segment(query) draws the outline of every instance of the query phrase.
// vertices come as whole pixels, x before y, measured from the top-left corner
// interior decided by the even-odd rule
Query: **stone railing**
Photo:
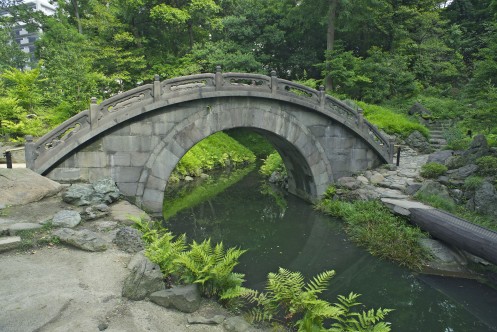
[[[26,137],[26,161],[29,168],[42,173],[57,162],[54,158],[61,158],[70,151],[86,141],[93,131],[97,135],[121,122],[148,111],[171,104],[208,97],[225,96],[249,96],[276,99],[298,104],[322,113],[342,123],[354,131],[370,144],[386,161],[391,162],[393,154],[393,144],[380,133],[378,129],[363,118],[362,110],[354,110],[349,106],[325,94],[324,89],[317,90],[289,81],[277,78],[275,71],[271,72],[271,76],[243,73],[222,73],[219,66],[214,74],[210,73],[194,75],[169,79],[161,82],[157,74],[152,84],[147,84],[114,96],[98,104],[95,97],[91,99],[90,110],[86,110],[69,119],[34,143],[31,137]],[[78,139],[84,137],[83,142]]]

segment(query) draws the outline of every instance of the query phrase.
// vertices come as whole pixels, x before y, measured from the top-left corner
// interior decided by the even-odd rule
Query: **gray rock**
[[[71,228],[77,226],[81,221],[81,217],[79,213],[80,212],[69,210],[62,210],[55,214],[52,220],[52,224],[57,227],[69,227]]]
[[[463,157],[459,155],[454,155],[445,160],[445,167],[446,165],[448,169],[456,169],[461,167],[465,165],[465,161]]]
[[[467,208],[476,212],[497,218],[497,191],[493,185],[489,181],[484,181],[480,187],[476,190],[473,197],[467,201]]]
[[[17,248],[20,244],[21,242],[21,238],[18,236],[11,236],[7,237],[0,237],[0,252],[2,252],[10,250]]]
[[[201,316],[192,316],[187,318],[188,325],[189,324],[196,324],[213,325],[217,325],[223,323],[225,319],[225,316],[221,315],[215,315],[214,317],[208,318]]]
[[[428,251],[431,255],[431,259],[426,263],[426,267],[433,272],[459,272],[466,271],[467,262],[466,258],[443,243],[433,239],[425,238],[419,240],[420,245]]]
[[[474,137],[474,138],[470,146],[467,150],[462,153],[462,157],[469,161],[472,161],[477,159],[478,158],[488,154],[490,150],[485,136],[483,134],[479,134]]]
[[[441,151],[437,151],[429,155],[427,162],[435,162],[446,165],[445,164],[448,158],[452,156],[454,152],[453,150],[439,150]]]
[[[447,175],[448,174],[450,179],[454,179],[459,180],[464,179],[470,176],[475,173],[478,169],[478,166],[474,164],[468,164],[468,165],[455,169],[454,169],[447,171]]]
[[[155,303],[164,307],[169,308],[174,308],[180,311],[189,313],[194,312],[199,309],[201,300],[200,293],[196,284],[181,286],[175,286],[170,289],[161,290],[150,295],[150,300]]]
[[[12,236],[16,235],[16,233],[28,230],[34,230],[39,229],[43,226],[41,224],[33,223],[17,223],[15,224],[9,225],[8,228],[9,234]]]
[[[342,187],[345,188],[353,190],[356,189],[360,188],[362,186],[362,182],[352,177],[342,177],[337,180],[337,184]]]
[[[368,178],[367,178],[364,176],[359,176],[358,175],[357,180],[361,182],[365,185],[367,185],[369,182]]]
[[[92,207],[98,211],[103,212],[109,212],[110,210],[109,206],[107,204],[101,203],[102,204],[98,204]]]
[[[68,228],[62,228],[55,231],[53,235],[57,236],[62,242],[66,243],[81,249],[94,252],[99,251],[104,251],[108,248],[108,243],[96,233],[87,229],[79,230],[75,230]]]
[[[136,229],[131,227],[127,226],[120,229],[117,233],[115,239],[112,241],[122,250],[129,253],[136,253],[141,251],[146,247],[141,237],[142,234]]]
[[[422,185],[421,187],[416,194],[423,195],[431,196],[431,195],[440,197],[448,201],[453,202],[454,202],[448,191],[446,186],[435,181],[430,180],[426,180]]]
[[[165,289],[165,287],[162,274],[158,265],[153,263],[140,252],[133,257],[128,266],[131,270],[131,272],[125,280],[123,285],[122,296],[134,300],[142,300],[151,294]]]
[[[233,316],[235,317],[230,317],[225,320],[223,325],[226,330],[232,332],[244,332],[251,331],[252,327],[243,317],[239,316]]]
[[[185,176],[184,179],[186,182],[190,182],[194,180],[193,177],[189,176]]]
[[[120,196],[120,192],[114,181],[110,178],[102,178],[93,183],[92,186],[95,192],[95,193],[91,200],[93,204],[99,204],[103,203],[110,204],[118,200]]]
[[[133,221],[130,220],[130,216],[140,218],[145,221],[149,221],[152,219],[145,212],[134,205],[124,200],[122,200],[110,206],[110,218],[116,221],[126,224],[133,224]]]
[[[11,206],[24,205],[29,203],[36,202],[46,197],[50,197],[56,194],[63,188],[62,185],[36,173],[29,169],[25,168],[6,169],[2,168],[0,170],[0,204],[4,206]]]
[[[372,184],[377,184],[384,181],[385,179],[385,178],[382,174],[378,173],[374,173],[369,180],[370,180]]]
[[[432,150],[431,146],[427,139],[418,131],[414,131],[405,139],[405,143],[411,147],[412,148],[422,153],[430,153]]]
[[[98,231],[103,232],[109,231],[116,228],[117,226],[117,222],[113,221],[100,221],[95,223],[96,227],[96,228]]]
[[[94,192],[92,185],[88,184],[72,184],[62,195],[63,201],[70,204],[78,206],[90,205],[92,200],[92,196]]]
[[[404,192],[408,195],[412,196],[420,189],[422,185],[418,183],[408,185]]]

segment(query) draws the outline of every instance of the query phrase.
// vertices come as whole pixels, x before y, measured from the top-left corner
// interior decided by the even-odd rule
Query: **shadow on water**
[[[352,291],[361,294],[360,300],[366,308],[379,307],[396,309],[387,317],[392,323],[392,331],[439,331],[444,332],[497,331],[497,291],[471,280],[466,280],[420,275],[374,257],[348,240],[343,230],[341,221],[323,215],[313,210],[311,205],[293,196],[275,192],[262,183],[257,171],[253,171],[214,196],[206,196],[204,200],[193,207],[186,208],[167,220],[166,226],[176,234],[186,233],[190,240],[202,240],[209,237],[215,242],[223,241],[226,246],[238,246],[249,251],[242,256],[237,271],[247,274],[245,286],[263,290],[268,272],[275,272],[280,267],[302,272],[307,278],[326,270],[334,269],[337,273],[323,297],[334,303],[338,294],[345,295]]]

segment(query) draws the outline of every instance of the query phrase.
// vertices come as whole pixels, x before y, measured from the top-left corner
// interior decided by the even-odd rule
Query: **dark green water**
[[[243,255],[237,270],[246,274],[247,281],[245,286],[260,289],[264,287],[267,274],[282,267],[295,271],[301,271],[307,278],[323,271],[333,269],[337,274],[331,281],[328,292],[322,296],[333,303],[339,293],[345,295],[352,291],[363,295],[358,299],[368,308],[394,308],[394,312],[390,313],[387,320],[392,323],[392,331],[406,331],[474,332],[497,331],[497,291],[473,281],[416,274],[387,262],[375,258],[349,241],[343,232],[340,220],[335,220],[314,211],[311,205],[293,196],[271,195],[256,172],[251,172],[240,181],[209,200],[182,211],[167,221],[166,226],[176,234],[186,233],[189,239],[202,240],[210,236],[214,242],[223,241],[226,246],[238,246],[249,251]]]

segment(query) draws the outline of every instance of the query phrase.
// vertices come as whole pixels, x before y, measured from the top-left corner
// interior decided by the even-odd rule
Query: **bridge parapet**
[[[363,118],[362,110],[356,110],[336,99],[325,94],[324,89],[316,90],[297,83],[278,78],[273,70],[271,76],[243,73],[222,73],[219,66],[215,73],[193,75],[165,80],[161,82],[156,74],[153,84],[147,84],[114,96],[97,105],[96,99],[92,98],[90,109],[82,112],[69,119],[34,143],[29,141],[26,147],[26,159],[28,167],[42,174],[46,172],[62,158],[80,145],[118,124],[150,111],[173,104],[206,98],[211,98],[231,96],[246,96],[260,98],[274,99],[301,105],[310,110],[322,113],[346,126],[364,139],[372,148],[376,150],[385,162],[391,162],[393,155],[393,143],[384,137],[377,128]]]

